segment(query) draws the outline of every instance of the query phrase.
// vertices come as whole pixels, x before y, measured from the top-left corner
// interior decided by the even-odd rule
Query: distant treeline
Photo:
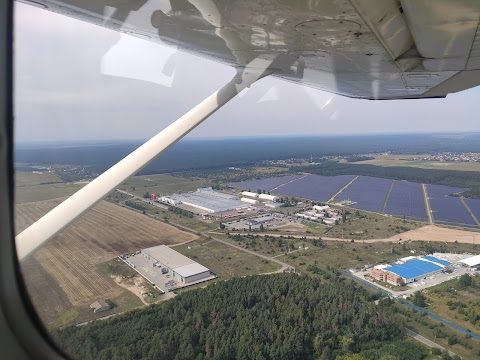
[[[125,204],[127,206],[140,211],[145,211],[145,206],[139,204],[132,201],[126,201]]]
[[[348,156],[347,158],[346,156],[346,161],[350,163],[363,161],[370,160],[374,159],[374,157],[368,156]]]
[[[285,359],[298,360],[321,359],[374,359],[419,360],[426,357],[427,352],[421,345],[406,339],[402,322],[388,300],[381,300],[378,306],[372,302],[379,296],[370,294],[360,286],[336,277],[329,284],[310,277],[291,274],[278,274],[234,279],[201,289],[192,290],[167,301],[105,320],[79,327],[73,326],[60,330],[53,331],[53,337],[60,348],[76,358],[87,359],[231,359]]]
[[[175,206],[171,206],[167,209],[170,211],[175,213],[189,218],[193,218],[194,217],[194,213],[187,210],[185,210]]]
[[[384,167],[366,164],[358,164],[340,163],[332,161],[328,161],[318,165],[308,166],[299,166],[290,168],[290,172],[308,172],[314,174],[327,176],[346,175],[360,175],[378,177],[400,180],[404,180],[421,183],[461,187],[470,189],[464,196],[477,197],[480,195],[480,172],[470,171],[459,171],[435,169],[425,169],[410,167]]]
[[[217,140],[182,140],[148,165],[141,173],[145,174],[160,173],[193,169],[216,168],[251,165],[263,160],[274,160],[292,158],[305,158],[327,156],[343,156],[388,151],[399,154],[420,154],[444,151],[463,152],[480,152],[480,134],[469,134],[457,136],[450,136],[430,134],[388,135],[380,135],[300,137],[276,138],[223,139]],[[15,149],[15,161],[24,164],[70,164],[88,166],[91,172],[102,172],[126,156],[139,146],[141,142],[111,142],[107,144],[80,144],[76,146],[67,142],[64,147],[19,147]]]

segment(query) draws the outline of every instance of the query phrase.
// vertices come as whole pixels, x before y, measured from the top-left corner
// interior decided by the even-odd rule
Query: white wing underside
[[[480,0],[246,0],[34,0],[37,6],[155,42],[171,45],[188,52],[234,66],[243,67],[255,58],[271,60],[279,55],[292,57],[290,69],[279,69],[274,76],[337,94],[358,98],[383,99],[442,97],[480,84],[480,32],[479,28]],[[29,4],[33,1],[20,0]]]

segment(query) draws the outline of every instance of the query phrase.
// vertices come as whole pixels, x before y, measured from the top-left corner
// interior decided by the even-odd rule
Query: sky
[[[42,141],[83,141],[145,139],[153,136],[230,80],[235,71],[230,67],[164,46],[16,2],[15,12],[15,139],[19,142]],[[243,92],[189,134],[188,138],[204,138],[335,135],[385,133],[448,132],[479,132],[480,87],[450,95],[445,99],[378,101],[352,99],[268,77]]]

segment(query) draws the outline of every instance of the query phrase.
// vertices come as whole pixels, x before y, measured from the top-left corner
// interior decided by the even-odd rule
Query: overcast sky
[[[16,141],[98,140],[111,139],[143,139],[151,137],[227,82],[235,74],[232,68],[166,47],[16,2],[15,27],[15,87]],[[189,137],[270,136],[416,132],[448,132],[479,131],[480,88],[450,95],[446,99],[386,101],[355,100],[300,86],[273,78],[265,78],[237,97],[191,133]]]

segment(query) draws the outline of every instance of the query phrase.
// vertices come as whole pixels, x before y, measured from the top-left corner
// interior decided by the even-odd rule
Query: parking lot
[[[264,216],[269,215],[273,217],[273,219],[267,222],[263,223],[264,228],[273,229],[285,225],[289,223],[301,223],[301,219],[291,216],[284,215],[277,213],[268,214],[269,213],[261,215]],[[260,224],[256,225],[249,225],[250,219],[245,217],[244,219],[233,220],[224,222],[224,225],[228,228],[234,230],[248,230],[251,228],[253,230],[260,228]]]
[[[353,273],[353,275],[374,285],[396,296],[408,297],[413,293],[439,284],[448,280],[455,278],[457,278],[466,273],[471,274],[473,273],[465,267],[462,267],[458,265],[454,265],[452,273],[443,273],[429,276],[412,283],[407,284],[409,289],[401,291],[395,291],[396,286],[392,285],[388,287],[383,286],[373,281],[371,277],[364,276],[369,274],[369,270],[364,271],[360,271]]]
[[[165,293],[174,289],[177,286],[166,286],[165,283],[170,280],[175,280],[171,274],[162,274],[160,268],[153,266],[151,261],[147,260],[145,257],[140,254],[136,254],[127,258],[127,260],[135,266],[134,270],[135,270],[142,276],[152,283],[158,288]]]

